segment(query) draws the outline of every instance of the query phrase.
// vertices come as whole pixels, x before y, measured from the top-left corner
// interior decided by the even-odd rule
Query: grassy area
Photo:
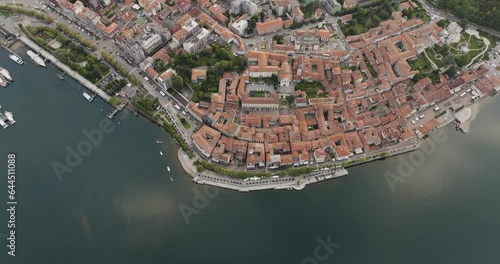
[[[184,127],[186,129],[190,129],[191,127],[191,126],[187,120],[183,117],[181,115],[177,114],[177,117],[180,121]]]
[[[431,69],[431,68],[425,55],[421,54],[420,54],[414,62],[409,63],[411,66],[411,70],[427,71]]]
[[[266,97],[266,92],[262,91],[250,91],[250,96],[253,97]]]
[[[43,20],[49,23],[53,23],[53,19],[48,15],[42,12],[24,9],[18,6],[23,6],[21,5],[12,5],[6,4],[8,5],[0,5],[0,11],[6,11],[8,12],[21,14],[37,18],[38,19]]]
[[[299,90],[299,89],[306,92],[308,98],[314,98],[318,97],[317,93],[320,89],[321,90],[323,91],[324,89],[323,85],[318,81],[309,82],[305,81],[300,81],[302,82],[297,83],[295,87],[295,90]]]
[[[425,51],[427,55],[431,60],[431,61],[435,63],[439,69],[440,68],[444,66],[442,62],[438,59],[436,59],[436,52],[431,48],[427,49]],[[444,54],[443,58],[445,56]]]
[[[12,14],[6,11],[0,11],[0,16],[4,16],[2,17],[7,18]]]
[[[109,98],[108,102],[114,106],[116,106],[120,104],[121,102],[122,101],[118,98],[114,96],[110,98]]]

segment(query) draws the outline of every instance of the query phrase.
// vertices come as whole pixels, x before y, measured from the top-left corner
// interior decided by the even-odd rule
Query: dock
[[[35,43],[28,38],[24,36],[18,36],[18,40],[25,44],[25,45],[45,58],[68,75],[70,76],[79,83],[84,86],[91,91],[102,98],[107,102],[111,96],[108,95],[94,84],[87,80],[76,72],[60,61],[51,54],[40,47]]]
[[[113,112],[107,115],[107,116],[109,119],[113,119],[113,117],[121,110],[118,108],[116,108]]]

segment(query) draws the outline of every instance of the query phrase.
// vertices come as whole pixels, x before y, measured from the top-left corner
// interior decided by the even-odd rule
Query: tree
[[[172,78],[172,86],[175,90],[180,91],[182,90],[184,82],[183,81],[182,77],[181,77],[177,75],[173,75]]]

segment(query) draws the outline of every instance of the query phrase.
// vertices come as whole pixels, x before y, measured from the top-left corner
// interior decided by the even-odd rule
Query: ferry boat
[[[2,87],[6,87],[8,83],[1,78],[0,79],[0,86]]]
[[[11,125],[16,123],[16,122],[13,118],[13,114],[10,112],[5,112],[3,115],[0,111],[0,126],[4,129],[5,129]]]
[[[83,92],[83,96],[90,102],[92,102],[94,98],[90,96],[90,95],[85,92]]]
[[[17,63],[17,64],[22,65],[24,64],[24,62],[20,57],[15,54],[9,54],[9,58]]]
[[[37,54],[30,50],[28,50],[27,53],[28,56],[40,66],[45,67],[46,67],[46,65],[43,59],[41,58],[39,54]]]
[[[13,80],[11,76],[10,75],[9,71],[4,68],[0,67],[0,76],[6,77],[5,78],[6,80],[12,82]]]
[[[16,123],[17,122],[13,119],[13,115],[12,112],[5,112],[5,117],[6,117],[8,122],[12,125]]]
[[[3,116],[0,112],[0,126],[4,129],[6,129],[8,126],[9,125],[5,123],[3,117]]]

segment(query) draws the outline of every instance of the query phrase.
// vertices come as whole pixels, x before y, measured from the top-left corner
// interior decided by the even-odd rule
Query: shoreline
[[[196,166],[193,165],[194,159],[189,158],[180,148],[178,148],[177,155],[178,160],[183,170],[192,178],[193,182],[204,185],[204,184],[217,187],[244,192],[263,190],[302,190],[308,185],[333,179],[348,175],[347,169],[342,167],[338,168],[319,168],[310,173],[295,177],[287,176],[282,177],[262,178],[258,180],[250,180],[248,181],[217,174],[211,171],[197,172]],[[389,150],[389,155],[385,157],[378,156],[374,158],[347,166],[350,167],[385,159],[391,157],[414,151],[419,149],[423,140],[418,140],[410,144],[398,147]],[[373,152],[372,156],[377,154]]]
[[[60,70],[64,72],[69,76],[88,90],[97,95],[114,108],[118,109],[117,107],[112,105],[108,100],[112,97],[108,95],[98,87],[70,68],[65,64],[61,62],[51,54],[23,35],[19,35],[15,40],[10,46],[11,47],[1,46],[10,53],[16,53],[18,49],[25,48],[30,49],[36,52]],[[10,31],[12,35],[16,35]]]

